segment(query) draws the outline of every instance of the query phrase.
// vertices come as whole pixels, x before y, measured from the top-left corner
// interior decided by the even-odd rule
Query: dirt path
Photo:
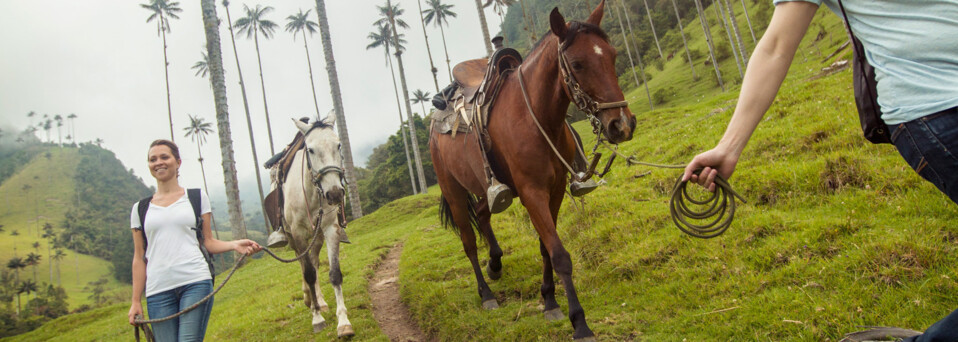
[[[384,260],[380,263],[370,284],[369,291],[372,302],[374,315],[384,333],[394,342],[418,342],[435,341],[421,331],[410,315],[408,310],[400,299],[398,278],[399,260],[403,247],[401,243],[391,249]]]

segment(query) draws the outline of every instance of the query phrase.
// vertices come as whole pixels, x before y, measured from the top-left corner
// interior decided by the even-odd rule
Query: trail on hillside
[[[373,277],[369,283],[369,292],[371,296],[374,316],[383,332],[388,336],[391,341],[406,342],[413,342],[436,341],[429,337],[420,330],[417,324],[410,315],[408,310],[400,299],[398,278],[399,260],[403,247],[402,242],[391,248],[384,260],[378,266]]]

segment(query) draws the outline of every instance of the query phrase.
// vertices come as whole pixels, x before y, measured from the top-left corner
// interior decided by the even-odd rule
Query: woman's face
[[[151,175],[159,181],[166,181],[175,178],[177,175],[180,164],[173,155],[171,150],[168,146],[162,145],[158,145],[150,148],[148,155],[148,162]]]

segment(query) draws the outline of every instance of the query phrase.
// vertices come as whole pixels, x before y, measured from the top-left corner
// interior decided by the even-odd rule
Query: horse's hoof
[[[483,301],[482,304],[483,309],[488,310],[498,309],[499,307],[498,303],[496,299],[491,299],[489,300]]]
[[[487,274],[491,280],[499,280],[502,274],[501,270],[499,271],[494,271],[488,264],[486,268]]]
[[[544,311],[544,316],[546,320],[553,321],[560,320],[564,318],[564,315],[561,309],[562,308],[555,308],[555,309]]]
[[[321,312],[326,313],[324,312],[329,312],[329,306],[327,305],[323,305],[319,308]]]
[[[314,323],[313,326],[313,332],[316,333],[317,333],[324,329],[326,325],[326,322],[321,322],[319,323]]]
[[[596,342],[596,338],[593,336],[589,336],[591,337],[586,337],[574,339],[574,342]]]
[[[351,326],[352,325],[344,325],[337,328],[338,337],[342,338],[345,337],[350,337],[355,335],[355,334]]]

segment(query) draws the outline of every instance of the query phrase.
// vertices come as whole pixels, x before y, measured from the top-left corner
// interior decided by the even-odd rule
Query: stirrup
[[[351,242],[349,239],[344,227],[340,226],[338,228],[339,242],[342,243],[351,244]]]
[[[281,248],[287,246],[288,242],[286,236],[280,230],[276,230],[271,233],[268,237],[267,242],[267,248]]]
[[[487,199],[491,214],[499,213],[507,209],[511,205],[513,198],[513,192],[508,186],[499,182],[493,177],[490,187],[487,190]]]
[[[581,182],[574,180],[569,185],[571,195],[575,197],[580,197],[585,195],[595,190],[600,185],[591,178]]]

